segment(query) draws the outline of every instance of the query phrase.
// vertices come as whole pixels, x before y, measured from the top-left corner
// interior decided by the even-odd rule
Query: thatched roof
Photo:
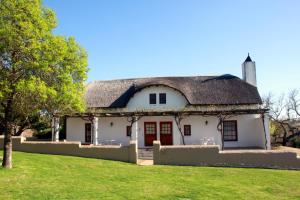
[[[85,97],[88,108],[120,108],[125,107],[130,99],[136,92],[141,90],[146,87],[161,85],[172,88],[178,91],[183,95],[191,105],[232,105],[255,104],[262,104],[261,99],[256,87],[249,84],[237,77],[232,75],[224,75],[220,76],[202,76],[180,77],[162,77],[148,78],[126,79],[103,81],[93,81],[87,85]]]

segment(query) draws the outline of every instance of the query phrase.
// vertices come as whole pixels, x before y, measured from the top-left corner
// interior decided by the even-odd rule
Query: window
[[[191,125],[184,125],[184,135],[186,136],[190,136],[191,134]]]
[[[159,93],[159,103],[162,104],[166,104],[166,93]]]
[[[131,126],[126,126],[126,136],[130,137],[131,135]]]
[[[152,104],[156,104],[156,94],[155,93],[151,93],[150,95],[149,93],[149,103]]]
[[[160,125],[160,134],[164,135],[165,134],[172,134],[172,122],[161,122]]]
[[[85,142],[87,143],[91,143],[92,132],[91,134],[92,131],[92,128],[91,123],[85,123]]]
[[[223,124],[223,133],[224,141],[236,141],[238,140],[237,135],[237,121],[224,121]]]
[[[156,122],[145,122],[145,134],[157,135],[156,134],[157,130],[156,129]]]

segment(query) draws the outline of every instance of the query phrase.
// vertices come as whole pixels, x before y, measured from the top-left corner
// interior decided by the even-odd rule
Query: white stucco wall
[[[263,128],[263,124],[262,120],[259,115],[254,114],[252,115],[239,115],[241,116],[231,118],[230,120],[237,120],[238,137],[238,141],[231,141],[225,142],[224,146],[227,147],[253,147],[258,146],[264,148],[265,148],[265,137]]]
[[[127,109],[130,111],[141,110],[157,110],[168,109],[166,110],[175,109],[181,109],[185,107],[187,103],[187,101],[185,97],[179,92],[171,88],[163,86],[151,86],[153,87],[148,87],[143,89],[135,94],[129,101],[127,105]],[[159,93],[166,93],[166,104],[159,104]],[[151,93],[155,93],[156,95],[156,104],[150,104],[149,101],[149,94]]]
[[[259,147],[264,148],[265,135],[264,135],[262,121],[259,115],[241,115],[234,117],[230,118],[229,120],[237,120],[238,141],[230,141],[224,143],[224,147]],[[183,125],[191,125],[191,136],[184,136],[186,144],[200,144],[204,138],[212,138],[216,144],[221,145],[222,142],[220,133],[217,129],[218,120],[217,117],[209,116],[211,117],[195,116],[186,116],[181,123],[183,131]],[[139,120],[139,136],[138,147],[144,147],[144,122],[157,122],[157,126],[158,138],[159,140],[159,122],[164,121],[172,121],[173,125],[173,144],[182,144],[181,136],[177,126],[172,116],[160,116],[156,117],[144,117]]]
[[[79,118],[71,117],[73,118],[68,117],[66,121],[67,125],[66,126],[67,130],[66,131],[66,140],[69,141],[78,141],[85,142],[85,123],[90,123],[87,121],[82,120],[84,119]]]
[[[118,143],[120,143],[123,145],[129,145],[130,139],[130,137],[126,136],[126,126],[129,126],[130,124],[125,117],[120,118],[112,117],[109,117],[105,118],[99,118],[99,134],[98,139],[99,137],[100,141],[114,140]]]
[[[263,128],[262,121],[259,115],[241,115],[228,119],[231,120],[237,120],[238,136],[238,141],[225,142],[225,147],[264,147],[265,138]],[[205,138],[213,138],[216,144],[221,144],[221,137],[220,133],[217,129],[218,119],[215,117],[187,116],[181,122],[183,130],[183,125],[187,124],[191,124],[191,136],[185,136],[185,140],[186,144],[200,144],[201,139]],[[125,117],[120,118],[114,117],[108,117],[104,118],[99,118],[98,133],[98,137],[100,141],[113,140],[124,145],[128,145],[130,138],[126,136],[126,126],[130,125],[130,124]],[[138,147],[144,147],[144,122],[156,122],[157,126],[157,137],[159,140],[160,136],[159,123],[162,121],[171,121],[173,125],[173,145],[182,144],[181,136],[176,124],[173,116],[155,116],[151,117],[142,117],[138,122]],[[85,123],[89,123],[79,118],[67,118],[67,140],[72,141],[79,141],[84,142],[85,138]],[[207,126],[205,122],[205,121],[207,121]]]
[[[112,117],[106,117],[104,118],[99,118],[98,121],[98,138],[99,142],[101,142],[109,140],[114,140],[117,142],[115,143],[120,143],[123,145],[129,145],[130,137],[126,137],[126,126],[130,125],[130,124],[125,117],[120,118]],[[69,141],[80,141],[84,143],[85,141],[85,123],[91,123],[88,121],[86,121],[80,118],[76,118],[71,117],[73,118],[67,118],[67,132],[66,139]]]
[[[185,117],[182,121],[182,126],[187,125],[191,125],[191,136],[185,136],[185,143],[188,144],[200,144],[202,138],[212,138],[216,144],[221,144],[221,138],[220,133],[217,129],[218,120],[216,117],[212,117],[192,116],[188,116],[190,117]],[[206,123],[205,123],[207,120],[207,126]]]

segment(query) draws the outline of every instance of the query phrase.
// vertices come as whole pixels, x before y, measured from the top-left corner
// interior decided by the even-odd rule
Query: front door
[[[87,143],[91,143],[91,123],[86,123],[85,126],[85,142]]]
[[[160,139],[161,145],[171,145],[173,144],[172,131],[172,122],[160,122]]]
[[[145,142],[145,146],[153,146],[153,141],[157,139],[157,131],[156,122],[144,122],[144,134]]]

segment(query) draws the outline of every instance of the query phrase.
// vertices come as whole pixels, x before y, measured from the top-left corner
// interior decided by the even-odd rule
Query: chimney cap
[[[243,62],[252,62],[252,60],[248,52],[248,55],[245,61]]]

